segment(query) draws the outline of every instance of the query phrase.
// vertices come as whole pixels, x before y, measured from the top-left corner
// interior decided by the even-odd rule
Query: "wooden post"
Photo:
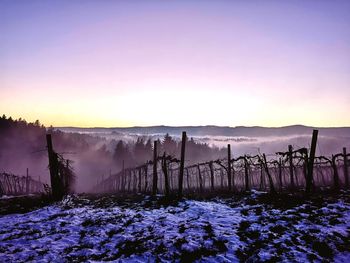
[[[181,156],[180,165],[179,178],[178,195],[180,197],[182,197],[183,187],[183,183],[184,169],[185,155],[186,137],[186,133],[184,130],[182,133]]]
[[[308,169],[306,185],[306,192],[308,193],[310,192],[313,185],[313,168],[315,155],[317,140],[318,134],[318,130],[313,130],[312,140],[311,145],[310,154],[308,164]]]
[[[189,176],[190,178],[189,174],[189,171],[187,167],[186,169],[186,173],[187,185],[187,189],[189,192],[190,188],[190,183]]]
[[[245,191],[249,191],[250,188],[249,183],[249,179],[248,175],[249,177],[248,161],[246,156],[244,156],[244,161],[245,177]]]
[[[259,164],[260,162],[260,190],[264,190],[265,188],[265,183],[264,172],[265,166],[264,168],[263,160],[260,160]]]
[[[263,154],[263,160],[265,168],[265,171],[268,177],[269,182],[270,186],[270,191],[273,195],[274,194],[276,193],[273,182],[272,177],[269,171],[267,163],[266,156],[267,155]]]
[[[337,167],[336,162],[336,156],[334,155],[332,155],[332,164],[333,172],[334,184],[334,188],[336,191],[339,190],[339,176]]]
[[[345,146],[343,149],[344,166],[344,170],[345,184],[346,189],[350,188],[349,187],[349,172],[348,168],[347,151]]]
[[[67,194],[69,193],[72,187],[70,187],[69,178],[69,161],[67,158],[66,163],[66,170],[64,174],[64,177],[61,179],[63,179],[64,193]]]
[[[283,185],[282,178],[282,158],[279,158],[278,167],[279,178],[280,190],[282,192]]]
[[[211,179],[211,191],[214,191],[214,175],[213,162],[211,161],[210,160],[209,164]]]
[[[157,183],[158,179],[157,172],[157,141],[154,141],[153,162],[153,178],[152,191],[152,195],[156,195],[157,193]]]
[[[60,188],[59,190],[58,165],[57,155],[53,150],[53,148],[51,134],[46,134],[47,147],[48,151],[49,163],[50,177],[52,193],[53,198],[57,200],[61,197]]]
[[[204,192],[203,191],[203,185],[201,172],[200,167],[200,165],[197,165],[198,173],[199,177],[199,181],[200,193]]]
[[[167,163],[166,156],[165,152],[164,152],[162,160],[162,168],[164,176],[165,186],[165,195],[168,196],[169,196],[170,192],[169,185],[169,181],[168,174]]]
[[[144,168],[145,178],[145,185],[144,192],[146,193],[147,192],[148,184],[148,167],[146,164]]]
[[[26,194],[29,194],[29,170],[30,169],[26,168]]]
[[[235,174],[234,163],[233,161],[231,167],[232,181],[232,189],[234,192],[236,188],[235,185]]]
[[[142,178],[142,169],[141,166],[138,170],[138,176],[139,174],[138,181],[138,191],[140,194],[142,190],[141,186]]]
[[[128,176],[128,192],[132,191],[131,190],[131,186],[132,174],[130,168],[127,169],[128,173],[127,172]]]
[[[294,178],[293,161],[293,149],[292,145],[288,145],[288,151],[289,163],[290,179],[290,183],[291,185],[290,184],[291,189],[294,189]]]
[[[229,191],[232,191],[231,180],[231,147],[229,143],[228,145],[228,167],[227,171],[228,175],[228,187]]]
[[[136,194],[138,191],[137,182],[138,178],[137,173],[137,169],[133,169],[133,176],[134,174],[133,178],[134,177],[133,186],[133,190]]]

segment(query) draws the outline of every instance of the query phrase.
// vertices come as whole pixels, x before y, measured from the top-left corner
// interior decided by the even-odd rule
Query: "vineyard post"
[[[53,150],[53,148],[51,134],[46,134],[47,147],[49,160],[50,179],[51,183],[52,195],[54,199],[59,199],[60,197],[59,185],[58,178],[58,162],[56,153]]]
[[[204,192],[203,191],[203,185],[201,172],[199,163],[197,166],[199,178],[199,181],[200,193]]]
[[[261,160],[259,161],[260,165],[260,190],[263,190],[265,187],[265,181],[264,172],[265,166],[264,168],[263,160]]]
[[[30,169],[26,168],[26,194],[29,194],[29,170]]]
[[[147,179],[148,175],[148,167],[146,164],[144,168],[145,178],[145,185],[144,192],[146,193],[147,192],[148,182],[148,177]]]
[[[138,170],[139,179],[138,180],[138,190],[140,194],[142,190],[141,186],[142,184],[141,185],[142,179],[142,169],[141,166]]]
[[[134,174],[133,179],[134,179],[133,184],[133,191],[136,193],[138,191],[137,182],[138,184],[137,180],[138,176],[137,178],[137,169],[133,169],[133,176]]]
[[[339,190],[339,176],[337,168],[336,155],[332,155],[332,162],[331,162],[332,164],[333,172],[334,188],[336,191]]]
[[[183,184],[184,166],[185,156],[186,138],[186,133],[184,130],[182,133],[181,156],[180,163],[179,179],[178,194],[179,197],[182,197]]]
[[[294,189],[294,176],[293,172],[294,174],[293,167],[293,158],[292,153],[293,155],[293,149],[292,145],[288,145],[288,149],[289,165],[290,177],[291,189]]]
[[[187,189],[189,192],[190,188],[190,184],[189,175],[189,171],[187,167],[186,169],[186,173],[187,185]]]
[[[128,170],[128,179],[129,177],[128,184],[128,192],[132,191],[131,190],[131,186],[132,188],[131,184],[132,178],[132,173],[130,167]]]
[[[276,193],[273,182],[272,177],[269,171],[267,161],[266,156],[267,155],[263,154],[263,158],[266,174],[267,174],[270,186],[270,191],[272,194],[276,194]]]
[[[126,183],[125,172],[125,168],[124,159],[122,162],[122,167],[121,182],[121,191],[124,192]]]
[[[245,191],[249,191],[250,187],[249,186],[249,170],[247,157],[245,154],[244,158],[244,162],[245,178]]]
[[[347,151],[345,146],[343,149],[344,166],[344,170],[345,184],[346,189],[350,188],[349,187],[349,172],[348,168]]]
[[[211,179],[211,191],[214,191],[214,172],[213,165],[213,161],[210,161],[209,164]]]
[[[167,166],[166,153],[164,152],[161,163],[162,164],[162,168],[164,176],[165,186],[164,184],[165,188],[165,195],[168,196],[169,196],[170,190],[169,191],[169,186],[168,171]]]
[[[157,193],[157,182],[158,178],[157,173],[157,141],[154,141],[153,158],[153,178],[152,191],[152,195],[156,195]]]
[[[278,167],[279,178],[280,190],[282,192],[283,185],[282,180],[282,158],[279,158]]]
[[[232,190],[231,181],[231,147],[229,143],[228,146],[228,167],[227,171],[228,175],[228,186],[230,192]]]
[[[232,161],[231,171],[232,183],[232,188],[234,192],[235,190],[235,171],[234,166]]]
[[[308,194],[311,190],[313,183],[313,168],[315,155],[317,140],[318,134],[318,130],[313,130],[311,146],[310,153],[310,155],[308,163],[308,169],[306,185],[306,191]]]

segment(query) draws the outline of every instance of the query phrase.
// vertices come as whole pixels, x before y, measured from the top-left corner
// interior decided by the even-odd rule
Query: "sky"
[[[0,0],[0,114],[33,121],[37,119],[47,126],[114,127],[164,125],[280,126],[298,124],[322,127],[329,126],[350,126],[350,1],[296,1],[239,1],[174,1],[138,1],[134,0],[64,1]]]

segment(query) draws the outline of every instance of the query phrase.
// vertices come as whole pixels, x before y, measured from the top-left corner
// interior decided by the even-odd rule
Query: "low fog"
[[[0,171],[24,176],[28,167],[30,177],[49,184],[48,158],[46,148],[45,134],[49,131],[52,135],[54,150],[65,158],[73,161],[72,165],[77,178],[75,188],[76,192],[89,192],[96,183],[104,178],[121,170],[124,161],[124,168],[140,165],[152,159],[153,140],[158,140],[160,145],[158,153],[160,156],[164,152],[178,158],[180,151],[180,134],[169,133],[163,129],[159,132],[150,133],[149,131],[133,133],[129,131],[119,131],[104,129],[84,129],[44,128],[39,121],[32,123],[28,123],[22,120],[13,120],[4,116],[0,120]],[[247,132],[247,136],[201,135],[187,131],[188,140],[186,150],[186,165],[226,157],[226,146],[230,142],[233,158],[246,154],[254,155],[260,153],[272,155],[279,151],[286,151],[290,143],[294,148],[309,147],[311,140],[311,134],[293,134],[286,132],[286,136],[277,132],[278,136],[267,135],[263,136],[251,136],[253,132]],[[317,146],[316,155],[323,155],[328,156],[341,152],[343,147],[350,148],[350,133],[347,137],[347,128],[346,131],[339,132],[336,128],[333,137],[328,130],[325,136],[320,129]]]

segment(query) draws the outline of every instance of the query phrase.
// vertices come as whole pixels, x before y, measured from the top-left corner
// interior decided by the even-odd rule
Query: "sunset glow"
[[[279,126],[297,124],[317,126],[350,126],[350,1],[267,1],[263,4],[258,1],[0,1],[0,113],[17,118],[21,117],[31,121],[38,119],[46,125],[63,126],[98,127],[165,125],[224,125],[233,126],[244,125]]]

